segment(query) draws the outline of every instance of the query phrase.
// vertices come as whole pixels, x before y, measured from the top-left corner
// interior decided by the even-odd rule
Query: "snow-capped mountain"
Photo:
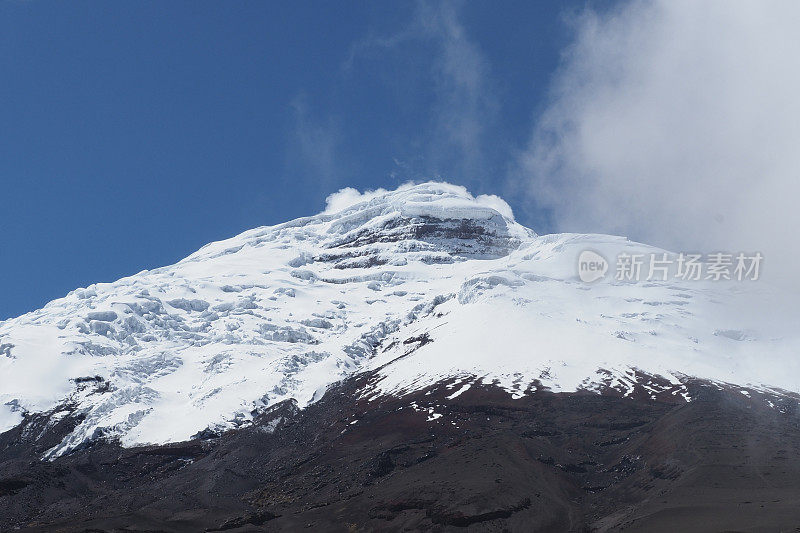
[[[0,432],[16,426],[25,414],[48,413],[51,421],[78,413],[83,420],[47,457],[62,455],[98,437],[115,438],[125,445],[182,441],[203,431],[242,426],[263,409],[292,397],[302,407],[320,398],[331,383],[358,372],[373,372],[363,396],[401,395],[448,379],[455,397],[477,382],[498,384],[516,398],[540,387],[558,391],[615,389],[627,395],[637,386],[690,399],[683,384],[689,376],[763,389],[800,391],[800,371],[790,363],[800,343],[764,315],[774,298],[763,284],[680,280],[622,283],[610,275],[594,284],[583,283],[577,276],[578,255],[587,248],[609,259],[621,253],[660,253],[664,251],[612,236],[565,234],[541,236],[515,222],[510,207],[498,197],[473,196],[460,186],[427,182],[355,197],[349,202],[333,202],[323,214],[249,231],[230,239],[210,244],[176,264],[78,290],[26,315],[0,323]]]

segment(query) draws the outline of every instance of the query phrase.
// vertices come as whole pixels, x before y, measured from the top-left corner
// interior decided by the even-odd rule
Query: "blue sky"
[[[800,4],[793,1],[733,3],[722,0],[643,0],[339,2],[60,2],[0,0],[0,320],[37,308],[75,288],[174,263],[205,244],[250,229],[320,212],[328,195],[346,186],[360,189],[391,188],[410,180],[440,179],[464,185],[475,194],[497,194],[509,201],[519,221],[541,233],[560,231],[611,233],[677,251],[762,251],[766,275],[776,273],[791,290],[800,290],[797,199],[800,195],[800,70],[789,59],[800,53]]]
[[[511,154],[524,146],[571,31],[564,18],[584,3],[514,1],[431,4],[408,2],[0,2],[0,157],[2,278],[0,282],[0,320],[29,311],[75,288],[175,262],[206,243],[252,228],[322,211],[326,195],[346,186],[362,188],[392,187],[410,179],[441,178],[468,186],[475,193],[504,193],[503,177]],[[530,224],[543,222],[517,198],[508,198],[521,220]]]

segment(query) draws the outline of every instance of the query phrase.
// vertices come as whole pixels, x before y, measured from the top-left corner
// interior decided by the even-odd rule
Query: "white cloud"
[[[502,215],[509,219],[514,220],[513,210],[507,202],[501,198],[495,195],[487,195],[480,195],[475,198],[476,202],[480,205],[491,208],[498,212]]]
[[[796,65],[800,47],[800,3],[788,1],[657,0],[628,3],[607,14],[586,13],[576,20],[576,42],[566,51],[547,111],[543,115],[517,168],[530,184],[530,199],[539,206],[551,209],[559,230],[619,233],[674,249],[763,251],[766,270],[791,278],[800,260],[795,232],[800,222],[800,106],[800,68]]]
[[[338,147],[340,143],[340,133],[335,121],[330,117],[324,122],[315,121],[309,110],[305,95],[299,94],[291,103],[294,113],[295,122],[290,151],[292,155],[291,161],[293,165],[300,174],[318,182],[328,183],[336,181],[342,171],[343,164],[338,156]]]
[[[358,203],[363,202],[387,192],[386,190],[381,188],[374,190],[368,190],[363,193],[352,187],[347,187],[329,195],[326,199],[326,207],[324,211],[325,214],[336,213]]]
[[[486,132],[493,122],[498,108],[489,80],[489,63],[476,43],[471,41],[459,18],[453,3],[445,2],[432,7],[428,4],[421,4],[418,17],[429,35],[434,36],[439,40],[439,54],[434,65],[434,77],[438,99],[434,109],[435,129],[428,158],[435,164],[446,164],[460,174],[461,179],[469,179],[480,173],[485,165],[484,145]],[[453,155],[457,158],[458,164],[442,159]]]

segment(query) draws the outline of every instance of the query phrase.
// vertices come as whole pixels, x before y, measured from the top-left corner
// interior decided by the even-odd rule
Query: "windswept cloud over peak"
[[[465,187],[444,182],[431,182],[424,183],[425,186],[431,186],[436,190],[451,196],[457,196],[483,207],[491,208],[510,220],[514,220],[514,215],[510,206],[501,198],[495,195],[482,194],[474,197]],[[370,201],[374,198],[394,192],[382,188],[361,192],[354,188],[347,187],[329,195],[326,199],[326,207],[323,213],[328,214],[339,212],[359,203]],[[420,184],[413,182],[408,182],[396,188],[396,192],[406,191],[415,187]]]

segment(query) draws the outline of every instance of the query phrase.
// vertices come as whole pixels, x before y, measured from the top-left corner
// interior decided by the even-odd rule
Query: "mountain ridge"
[[[567,234],[541,236],[515,222],[507,204],[495,196],[473,196],[462,187],[431,182],[351,198],[330,212],[254,230],[205,246],[178,263],[74,291],[36,311],[0,323],[0,431],[11,429],[31,414],[48,412],[54,424],[62,417],[79,415],[82,422],[44,455],[52,459],[99,439],[117,440],[124,446],[177,442],[201,434],[247,425],[266,408],[294,398],[301,408],[319,399],[331,384],[360,372],[375,372],[363,397],[399,396],[455,378],[461,395],[478,384],[492,384],[518,398],[536,391],[617,390],[622,394],[646,385],[655,397],[666,390],[689,401],[685,381],[695,377],[778,394],[798,390],[796,372],[770,365],[796,348],[796,339],[779,338],[724,310],[749,294],[750,286],[707,282],[621,283],[610,279],[587,285],[577,278],[577,255],[588,248],[612,257],[621,252],[661,253],[665,251],[611,236]],[[640,383],[636,373],[659,379]]]

